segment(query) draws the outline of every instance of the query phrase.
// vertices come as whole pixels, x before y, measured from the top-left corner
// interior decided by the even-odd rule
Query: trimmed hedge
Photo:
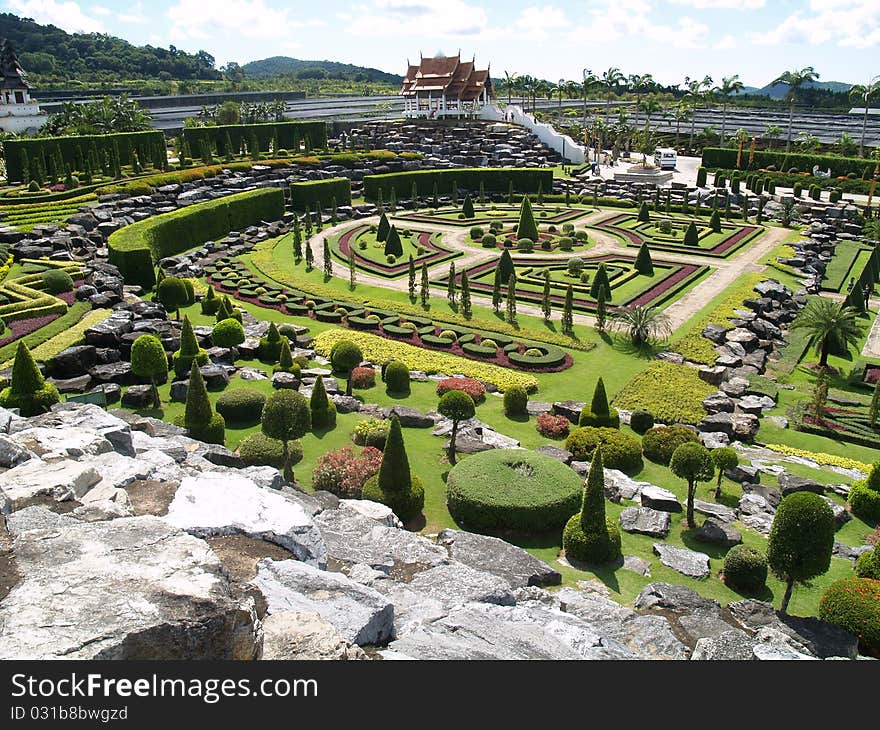
[[[824,594],[819,605],[819,618],[842,628],[856,635],[862,648],[876,656],[880,655],[880,581],[867,578],[847,578],[834,582]]]
[[[477,191],[482,183],[484,190],[496,192],[507,192],[512,182],[515,191],[521,193],[536,193],[540,188],[546,193],[551,191],[553,183],[553,170],[509,168],[457,168],[459,169],[427,170],[364,176],[364,195],[366,199],[374,201],[378,199],[378,192],[381,188],[385,200],[389,197],[393,188],[398,196],[409,195],[415,183],[419,196],[429,196],[433,194],[435,183],[439,194],[452,193],[453,182],[460,188]]]
[[[230,389],[221,394],[217,400],[215,406],[216,411],[222,415],[227,422],[234,424],[258,423],[267,397],[262,392],[249,388]]]
[[[756,592],[765,585],[768,573],[768,566],[766,556],[757,550],[745,545],[736,545],[726,554],[723,565],[723,572],[724,582],[733,589],[749,592]]]
[[[644,455],[651,461],[664,466],[668,466],[675,450],[685,443],[701,443],[695,432],[684,426],[672,425],[674,426],[657,426],[646,431],[643,436],[642,445]]]
[[[866,158],[765,151],[756,151],[754,160],[757,167],[764,169],[772,165],[778,170],[786,172],[795,167],[801,172],[811,172],[816,164],[823,171],[830,169],[832,177],[845,176],[853,172],[861,179],[867,167],[874,171],[876,162]],[[702,165],[707,168],[715,169],[719,168],[730,169],[736,168],[738,150],[723,148],[703,148]]]
[[[861,519],[872,524],[876,524],[880,523],[880,490],[873,489],[869,484],[867,480],[857,480],[852,483],[849,495],[848,500],[852,513]]]
[[[186,207],[173,212],[152,217],[121,229],[111,234],[108,242],[110,262],[118,266],[127,282],[151,288],[155,282],[154,262],[185,251],[209,240],[220,239],[231,231],[244,229],[263,221],[276,221],[284,214],[284,194],[279,188],[267,188],[238,194]]]
[[[247,466],[270,466],[280,470],[284,467],[283,445],[281,441],[270,438],[258,432],[247,437],[239,444],[238,453]],[[302,461],[303,451],[300,440],[293,440],[288,443],[291,466]]]
[[[307,208],[312,211],[331,207],[335,198],[336,204],[340,206],[351,206],[351,184],[349,178],[332,178],[332,179],[294,183],[290,185],[291,195],[291,207],[298,212],[304,212]]]
[[[121,164],[125,165],[129,163],[133,151],[137,151],[142,164],[147,164],[152,158],[151,149],[158,145],[165,151],[165,137],[161,131],[144,131],[102,135],[73,136],[24,139],[11,139],[3,141],[8,180],[21,182],[23,173],[22,164],[22,153],[26,152],[32,171],[34,160],[41,156],[48,157],[55,149],[59,150],[65,166],[79,172],[77,165],[78,152],[81,159],[87,158],[93,145],[100,154],[111,151],[116,144]]]
[[[183,138],[193,153],[197,155],[203,141],[207,141],[218,156],[226,153],[226,141],[227,134],[233,147],[233,154],[239,153],[243,146],[250,146],[251,135],[255,134],[261,152],[268,152],[273,138],[276,143],[276,149],[285,149],[298,153],[301,143],[305,143],[307,151],[314,148],[327,148],[327,124],[322,121],[287,121],[258,124],[223,125],[210,127],[187,128],[183,130]]]
[[[618,470],[631,474],[639,471],[643,468],[642,451],[640,443],[636,438],[612,428],[579,427],[571,431],[566,441],[565,448],[573,454],[576,461],[591,461],[596,448],[601,445],[604,467]]]
[[[449,473],[447,479],[447,505],[452,516],[461,524],[471,529],[510,529],[522,531],[543,531],[561,528],[580,507],[582,490],[581,480],[573,470],[548,456],[522,450],[505,449],[489,451],[473,455],[457,464]]]

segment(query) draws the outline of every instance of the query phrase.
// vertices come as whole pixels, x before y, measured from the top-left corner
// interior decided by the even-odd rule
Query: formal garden
[[[552,179],[524,170],[491,175],[445,170],[418,177],[364,179],[362,199],[337,181],[320,181],[296,192],[261,187],[159,213],[108,234],[109,258],[131,285],[141,286],[151,326],[132,324],[113,344],[122,363],[100,363],[102,399],[179,426],[197,439],[226,446],[246,465],[274,465],[303,489],[384,502],[412,529],[431,536],[448,527],[496,535],[524,548],[559,572],[562,585],[598,580],[615,600],[629,604],[648,582],[682,584],[723,603],[753,596],[795,614],[853,623],[839,581],[875,580],[880,473],[874,439],[880,416],[880,355],[864,355],[877,306],[857,311],[839,300],[799,293],[801,279],[764,261],[790,234],[776,223],[735,221],[720,208],[700,215],[552,200]],[[114,301],[79,297],[84,272],[77,262],[6,255],[0,297],[0,360],[12,369],[0,403],[35,413],[66,397],[89,400],[94,393],[72,391],[74,378],[98,382],[94,364],[75,374],[63,366],[68,347],[96,342]],[[205,158],[248,150],[248,137],[194,135],[187,144],[203,147]],[[871,250],[860,242],[842,279],[861,265],[873,284],[879,275]],[[22,227],[56,221],[40,201],[12,214]],[[337,213],[348,205],[377,204],[373,213],[342,220]],[[172,273],[183,260],[199,266],[197,277]],[[839,292],[839,273],[830,265],[828,292]],[[324,142],[300,137],[289,146],[319,146]],[[880,642],[866,634],[864,649],[876,652]],[[269,138],[265,155],[283,142]]]

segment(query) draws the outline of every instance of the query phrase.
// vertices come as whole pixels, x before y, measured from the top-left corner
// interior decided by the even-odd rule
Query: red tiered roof
[[[465,101],[473,101],[481,96],[486,87],[492,95],[492,86],[488,70],[475,71],[473,62],[462,62],[459,55],[455,57],[444,57],[422,58],[418,66],[410,64],[403,82],[401,95],[407,97],[415,96],[420,92],[433,92]]]

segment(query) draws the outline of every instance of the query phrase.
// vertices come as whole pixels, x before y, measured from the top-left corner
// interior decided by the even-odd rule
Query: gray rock
[[[655,537],[666,538],[669,532],[671,519],[669,512],[660,511],[645,507],[638,508],[631,507],[624,510],[619,517],[620,527],[624,532],[643,534]]]
[[[741,516],[747,515],[768,514],[772,515],[775,511],[773,507],[761,496],[755,493],[747,493],[740,499],[738,509]]]
[[[490,573],[474,569],[462,563],[455,562],[445,565],[441,565],[418,573],[407,585],[407,589],[436,602],[446,608],[471,602],[490,603],[500,605],[514,605],[516,601],[508,581]]]
[[[712,637],[704,637],[697,640],[690,660],[699,661],[713,660],[718,661],[736,661],[753,659],[753,647],[755,642],[748,635],[741,631],[731,629]]]
[[[265,559],[260,561],[257,576],[252,583],[261,591],[267,602],[270,615],[279,612],[301,612],[316,613],[333,626],[345,640],[355,644],[384,644],[393,636],[394,618],[394,607],[386,598],[373,589],[356,582],[340,573],[331,573],[294,560],[276,561]]]
[[[718,545],[725,547],[731,547],[742,542],[742,534],[730,524],[710,517],[703,524],[694,534],[694,538],[700,542]]]
[[[553,405],[553,414],[559,416],[563,416],[569,419],[572,423],[577,424],[579,420],[581,412],[586,405],[586,403],[568,400],[570,401],[556,402]]]
[[[663,564],[687,576],[699,579],[708,577],[710,572],[708,555],[690,550],[662,543],[653,543],[653,550]]]
[[[634,601],[635,609],[652,610],[662,610],[680,614],[688,614],[707,611],[720,612],[720,606],[717,601],[705,598],[691,589],[678,585],[661,582],[655,582],[645,586]]]
[[[778,506],[782,499],[780,491],[774,487],[766,486],[753,483],[744,483],[742,486],[744,494],[753,494],[762,497],[773,510]]]
[[[654,485],[647,485],[641,489],[640,493],[641,505],[655,510],[667,512],[681,512],[683,508],[675,495],[670,491]]]
[[[632,572],[634,572],[645,577],[650,577],[651,574],[650,569],[651,565],[650,562],[637,556],[624,556],[623,561],[623,568]]]
[[[106,438],[117,452],[129,456],[135,456],[131,430],[126,422],[96,405],[88,404],[63,403],[54,405],[51,412],[32,418],[10,422],[9,432],[13,433],[32,428],[54,429],[67,431],[72,428],[79,428]]]
[[[571,463],[573,459],[573,454],[566,450],[556,446],[548,444],[540,447],[536,450],[537,453],[549,456],[567,465]]]
[[[561,575],[553,568],[524,550],[500,539],[468,532],[445,529],[438,534],[438,543],[447,549],[451,558],[474,569],[487,572],[504,579],[512,587],[557,585],[561,583]]]
[[[28,507],[33,501],[46,498],[59,502],[74,500],[78,500],[100,481],[101,477],[97,470],[88,464],[71,461],[63,461],[52,463],[46,463],[38,459],[32,459],[0,475],[0,506],[4,515]]]
[[[126,389],[122,397],[122,407],[138,410],[148,408],[152,406],[153,402],[153,393],[151,385],[132,385]]]
[[[0,605],[0,622],[5,634],[0,649],[1,659],[196,660],[255,659],[259,653],[261,637],[254,599],[246,596],[228,580],[216,555],[205,542],[180,531],[160,519],[147,516],[88,523],[32,506],[8,518],[8,527],[15,540],[16,565],[22,578]]]
[[[355,397],[336,394],[330,394],[329,398],[335,405],[338,413],[343,414],[359,412],[362,403]]]
[[[397,415],[402,427],[409,428],[432,428],[434,425],[434,420],[429,416],[415,409],[399,405],[393,405],[390,410],[390,415]]]
[[[268,616],[262,621],[263,633],[263,653],[261,658],[265,660],[367,660],[366,654],[360,648],[343,638],[335,628],[316,613],[292,612],[278,612]]]
[[[746,394],[750,386],[749,381],[745,378],[735,376],[726,381],[720,386],[720,390],[732,397],[737,398],[741,397]]]
[[[773,514],[761,513],[760,514],[746,515],[741,517],[741,522],[747,526],[766,536],[769,535],[773,521]]]
[[[711,414],[721,412],[733,412],[735,408],[735,401],[720,390],[706,397],[703,401],[703,405],[707,412]]]
[[[36,456],[27,449],[5,435],[0,434],[0,467],[8,469],[19,465]]]
[[[820,495],[824,493],[824,486],[809,478],[799,477],[786,472],[779,475],[778,481],[782,496],[784,497],[790,494],[802,491],[809,491]]]
[[[716,519],[722,522],[733,523],[736,519],[736,514],[734,510],[721,504],[694,499],[694,508],[696,512]]]
[[[275,389],[285,389],[298,390],[300,386],[300,381],[294,374],[283,372],[279,372],[272,375],[272,384]]]

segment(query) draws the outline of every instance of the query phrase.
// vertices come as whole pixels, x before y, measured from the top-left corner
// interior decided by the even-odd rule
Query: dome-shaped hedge
[[[684,426],[657,426],[646,431],[642,440],[642,447],[645,457],[658,464],[668,466],[675,450],[684,443],[693,442],[699,443],[700,439],[694,431]]]
[[[768,565],[766,556],[757,550],[745,545],[736,545],[726,554],[723,565],[723,572],[724,582],[733,589],[750,592],[755,592],[765,585],[768,573]]]
[[[824,594],[819,605],[819,618],[842,628],[859,637],[860,645],[865,651],[874,653],[875,656],[880,656],[880,581],[867,578],[847,578],[834,582]]]
[[[216,401],[215,410],[222,415],[227,422],[236,424],[255,423],[259,421],[266,401],[266,396],[257,390],[248,388],[238,388],[224,391]]]
[[[391,393],[406,393],[410,391],[410,371],[406,364],[400,361],[393,361],[386,366],[384,377],[387,391]]]
[[[475,454],[457,464],[449,473],[447,479],[447,505],[452,516],[462,525],[472,529],[511,529],[521,531],[545,531],[562,527],[571,515],[577,512],[581,505],[582,481],[573,470],[551,457],[519,449],[500,449]]]
[[[238,454],[247,466],[270,466],[280,470],[284,467],[283,445],[281,441],[270,438],[259,432],[246,437],[239,445]],[[291,466],[302,461],[303,451],[300,441],[295,440],[288,443]]]
[[[605,467],[631,473],[639,472],[643,466],[642,455],[642,447],[637,439],[616,429],[612,428],[578,427],[571,432],[566,441],[566,449],[573,453],[575,461],[591,461],[596,447],[601,444]]]

